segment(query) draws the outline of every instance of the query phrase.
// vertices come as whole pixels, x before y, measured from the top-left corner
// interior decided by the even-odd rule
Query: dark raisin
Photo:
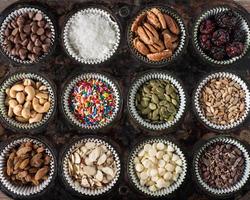
[[[205,50],[210,50],[212,45],[211,44],[211,35],[206,34],[202,34],[201,36],[200,34],[200,44],[202,49]]]
[[[218,29],[220,30],[215,31],[212,36],[212,41],[215,45],[220,47],[229,41],[229,34],[226,30],[222,29]]]
[[[206,34],[212,33],[215,28],[215,23],[211,20],[207,19],[203,21],[200,26],[200,32]]]
[[[222,27],[223,28],[231,28],[235,27],[236,23],[237,25],[238,18],[234,11],[230,10],[228,11],[226,11],[219,13],[215,16],[215,20],[218,26]]]
[[[216,60],[223,60],[225,58],[226,54],[225,49],[220,47],[212,47],[211,49],[211,53],[212,57]]]
[[[232,43],[227,45],[226,50],[227,55],[231,58],[234,57],[241,55],[244,49],[244,47],[243,43],[239,42],[234,42]]]
[[[245,42],[246,34],[245,30],[241,30],[239,27],[239,29],[235,29],[233,35],[233,41],[236,42],[240,42],[244,43]]]

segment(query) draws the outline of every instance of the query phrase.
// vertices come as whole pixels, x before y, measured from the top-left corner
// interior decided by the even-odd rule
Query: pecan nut
[[[152,60],[153,61],[160,61],[164,59],[170,58],[172,55],[172,51],[168,49],[164,50],[165,51],[149,54],[147,55],[148,59]]]
[[[144,13],[140,14],[135,20],[132,24],[131,29],[132,32],[136,32],[141,23],[144,19],[146,15],[145,11]]]
[[[180,34],[180,29],[178,25],[174,19],[170,16],[166,14],[164,14],[165,19],[169,29],[170,29],[171,32],[177,35]]]
[[[133,41],[134,48],[138,50],[141,54],[146,55],[149,53],[150,53],[149,50],[145,44],[139,40],[138,36],[137,39],[136,37]]]
[[[153,38],[153,36],[151,32],[146,29],[145,29],[141,26],[139,26],[137,30],[138,35],[142,41],[146,44],[152,44],[154,43]]]
[[[161,25],[162,30],[163,29],[166,29],[167,27],[165,19],[163,15],[159,9],[155,8],[151,9],[151,11],[157,16],[159,21]]]
[[[147,18],[148,22],[154,26],[154,27],[158,29],[161,28],[161,25],[159,20],[155,14],[151,11],[147,11]]]

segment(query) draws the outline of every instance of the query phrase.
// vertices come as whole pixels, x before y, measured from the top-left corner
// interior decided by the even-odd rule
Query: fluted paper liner
[[[74,190],[83,195],[90,196],[95,196],[103,194],[109,191],[114,187],[118,180],[120,176],[121,172],[121,164],[120,159],[117,152],[113,146],[104,140],[92,137],[88,137],[90,138],[83,138],[76,142],[68,149],[66,151],[62,158],[63,172],[62,176],[64,177],[68,185],[69,186]],[[93,142],[98,144],[102,144],[106,146],[108,150],[110,150],[114,158],[114,161],[116,164],[117,169],[116,174],[112,181],[110,182],[105,186],[101,188],[92,189],[81,186],[80,184],[78,185],[75,184],[73,179],[69,173],[68,162],[69,159],[72,152],[86,142]]]
[[[3,187],[10,193],[23,197],[27,197],[31,195],[37,195],[43,191],[45,189],[52,183],[52,179],[54,175],[55,171],[55,159],[52,153],[48,148],[46,144],[40,140],[27,137],[23,137],[12,141],[5,146],[4,147],[0,153],[0,182]],[[20,145],[26,142],[31,142],[35,144],[42,145],[44,145],[45,149],[45,152],[51,157],[49,174],[48,175],[48,179],[43,181],[38,185],[37,186],[27,185],[18,185],[13,183],[10,179],[6,177],[6,170],[7,160],[6,155],[14,148],[18,145]]]
[[[163,197],[171,194],[177,190],[182,184],[184,181],[186,177],[187,169],[187,161],[183,153],[179,147],[174,143],[166,139],[156,138],[152,138],[154,139],[148,139],[144,140],[135,146],[131,152],[128,162],[128,173],[130,181],[131,181],[136,188],[137,189],[141,192],[149,196],[154,197]],[[134,163],[134,159],[137,155],[143,148],[145,144],[149,144],[158,143],[158,142],[162,142],[166,145],[170,145],[174,148],[175,152],[180,158],[182,161],[182,171],[177,180],[172,183],[169,187],[153,192],[149,190],[147,186],[142,186],[138,177],[136,173]]]
[[[219,130],[228,130],[236,127],[243,123],[246,119],[249,113],[250,107],[250,92],[247,85],[246,84],[241,78],[234,74],[226,72],[217,72],[219,73],[215,73],[211,74],[205,78],[199,83],[194,95],[194,106],[197,114],[201,121],[209,127]],[[243,115],[237,120],[232,123],[230,123],[223,125],[213,123],[206,118],[205,114],[204,114],[200,104],[200,97],[202,90],[210,80],[216,78],[227,78],[233,80],[240,85],[245,94],[245,111]]]
[[[147,129],[159,131],[167,129],[171,127],[177,123],[180,120],[184,113],[186,106],[186,97],[184,89],[180,82],[178,81],[172,76],[167,73],[163,72],[153,72],[151,73],[147,73],[138,78],[132,85],[130,88],[128,96],[128,106],[129,112],[133,119],[143,127]],[[179,107],[177,112],[173,120],[169,122],[155,123],[150,122],[143,118],[142,117],[138,112],[136,106],[136,95],[140,87],[146,82],[153,79],[166,80],[170,81],[170,83],[174,85],[178,92],[179,98]]]
[[[52,87],[48,80],[44,77],[35,73],[21,72],[20,73],[16,73],[7,78],[0,86],[0,116],[7,125],[16,129],[27,130],[35,129],[40,127],[46,123],[49,119],[51,119],[53,113],[56,107],[55,101],[56,95],[55,97],[55,92]],[[31,124],[27,123],[18,122],[15,118],[10,118],[8,115],[8,108],[5,104],[5,100],[7,96],[5,92],[6,88],[10,88],[16,83],[25,79],[31,79],[35,81],[39,81],[44,85],[47,87],[49,93],[50,101],[51,104],[48,112],[43,114],[42,120],[38,122],[32,123]]]
[[[51,53],[52,49],[52,48],[55,44],[55,27],[52,21],[46,13],[45,13],[41,10],[37,8],[29,7],[22,7],[24,8],[19,8],[9,13],[2,23],[0,29],[0,40],[1,48],[4,54],[11,60],[12,60],[17,63],[24,64],[32,64],[37,63],[44,59]],[[52,35],[51,40],[49,52],[45,53],[44,52],[41,56],[37,57],[35,61],[27,60],[23,60],[11,55],[8,51],[4,49],[2,45],[5,37],[4,34],[5,31],[9,22],[16,18],[16,17],[28,12],[36,12],[41,13],[44,18],[49,25],[51,30]]]
[[[134,48],[133,41],[134,37],[133,36],[133,32],[131,31],[131,27],[135,19],[132,20],[128,27],[127,34],[128,44],[130,49],[135,57],[140,60],[147,63],[152,64],[161,65],[166,64],[174,60],[184,51],[184,47],[187,40],[187,35],[185,26],[183,21],[179,15],[178,13],[173,10],[166,7],[154,6],[151,7],[149,7],[139,12],[136,17],[143,13],[148,11],[153,8],[157,8],[162,12],[169,15],[174,18],[178,25],[180,29],[179,42],[178,47],[175,49],[173,54],[170,58],[164,59],[160,61],[153,61],[148,59],[147,56],[142,55],[139,51]]]
[[[73,14],[67,21],[63,30],[63,40],[64,46],[67,52],[72,58],[81,63],[88,64],[98,64],[103,62],[107,60],[117,51],[120,41],[120,29],[118,23],[113,19],[111,14],[105,10],[98,8],[85,8]],[[87,59],[80,56],[70,43],[69,36],[70,26],[73,21],[81,14],[91,14],[89,13],[103,16],[103,18],[107,19],[110,24],[112,25],[116,33],[116,38],[115,43],[113,47],[109,52],[109,53],[105,55],[102,59]]]
[[[118,85],[107,76],[103,74],[99,73],[84,73],[82,74],[77,76],[70,81],[65,87],[62,94],[63,94],[62,101],[64,113],[65,113],[66,117],[70,122],[78,127],[83,129],[94,130],[102,128],[108,125],[113,122],[116,118],[118,114],[121,107],[121,96],[120,91]],[[92,78],[100,80],[104,82],[110,86],[112,88],[115,99],[115,105],[112,116],[109,118],[105,124],[90,125],[84,124],[78,120],[74,113],[72,112],[70,108],[70,104],[69,100],[72,92],[72,90],[76,84],[80,81],[87,79],[87,80]]]
[[[197,150],[197,153],[193,160],[195,175],[199,185],[203,188],[202,189],[212,194],[213,195],[226,195],[230,193],[233,193],[240,190],[246,183],[249,177],[250,173],[250,158],[249,154],[247,150],[238,140],[228,137],[218,137],[210,140]],[[222,189],[214,188],[208,185],[202,178],[200,174],[199,168],[199,164],[200,158],[209,146],[213,144],[220,142],[233,145],[240,149],[243,155],[245,162],[245,166],[243,174],[241,178],[237,183],[230,187]]]
[[[205,12],[196,20],[193,31],[193,37],[194,45],[196,49],[200,54],[202,57],[202,58],[211,63],[224,66],[227,65],[231,64],[240,59],[246,54],[249,48],[250,44],[250,28],[248,23],[246,19],[240,14],[238,10],[232,9],[228,7],[223,6],[219,6],[208,10]],[[244,44],[244,49],[241,55],[225,60],[216,60],[209,56],[204,52],[200,46],[200,44],[198,34],[200,25],[202,21],[208,18],[217,14],[229,10],[233,10],[236,14],[239,19],[239,25],[243,31],[244,29],[246,33],[246,38]]]

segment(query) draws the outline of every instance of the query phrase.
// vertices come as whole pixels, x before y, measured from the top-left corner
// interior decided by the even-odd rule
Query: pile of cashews
[[[18,122],[27,123],[35,123],[41,121],[43,117],[43,115],[49,111],[51,104],[51,99],[49,95],[48,88],[39,81],[36,82],[30,79],[25,79],[15,84],[11,87],[6,89],[6,95],[5,103],[8,108],[8,117],[15,118]]]

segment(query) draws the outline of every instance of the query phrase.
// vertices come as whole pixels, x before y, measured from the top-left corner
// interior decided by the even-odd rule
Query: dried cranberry
[[[200,32],[206,34],[212,33],[215,28],[215,23],[211,20],[207,19],[203,21],[200,26]]]
[[[226,11],[219,13],[215,16],[215,20],[218,25],[219,26],[223,28],[232,28],[236,25],[238,20],[237,16],[234,11],[230,10]]]
[[[234,42],[232,43],[227,45],[226,50],[227,55],[231,58],[234,57],[241,55],[243,51],[244,47],[243,43],[239,42]]]
[[[211,53],[212,57],[216,60],[223,60],[225,58],[226,54],[225,49],[220,47],[212,47],[211,49]]]
[[[212,41],[215,45],[220,47],[221,46],[228,42],[229,40],[229,34],[226,30],[222,29],[218,29],[220,30],[215,31],[212,36]]]
[[[211,35],[206,34],[202,34],[201,36],[200,34],[200,44],[202,49],[205,50],[210,50],[212,45],[211,44]]]
[[[236,29],[233,34],[233,41],[236,42],[243,42],[244,43],[245,42],[246,34],[245,30],[241,30],[240,28],[238,29]]]

